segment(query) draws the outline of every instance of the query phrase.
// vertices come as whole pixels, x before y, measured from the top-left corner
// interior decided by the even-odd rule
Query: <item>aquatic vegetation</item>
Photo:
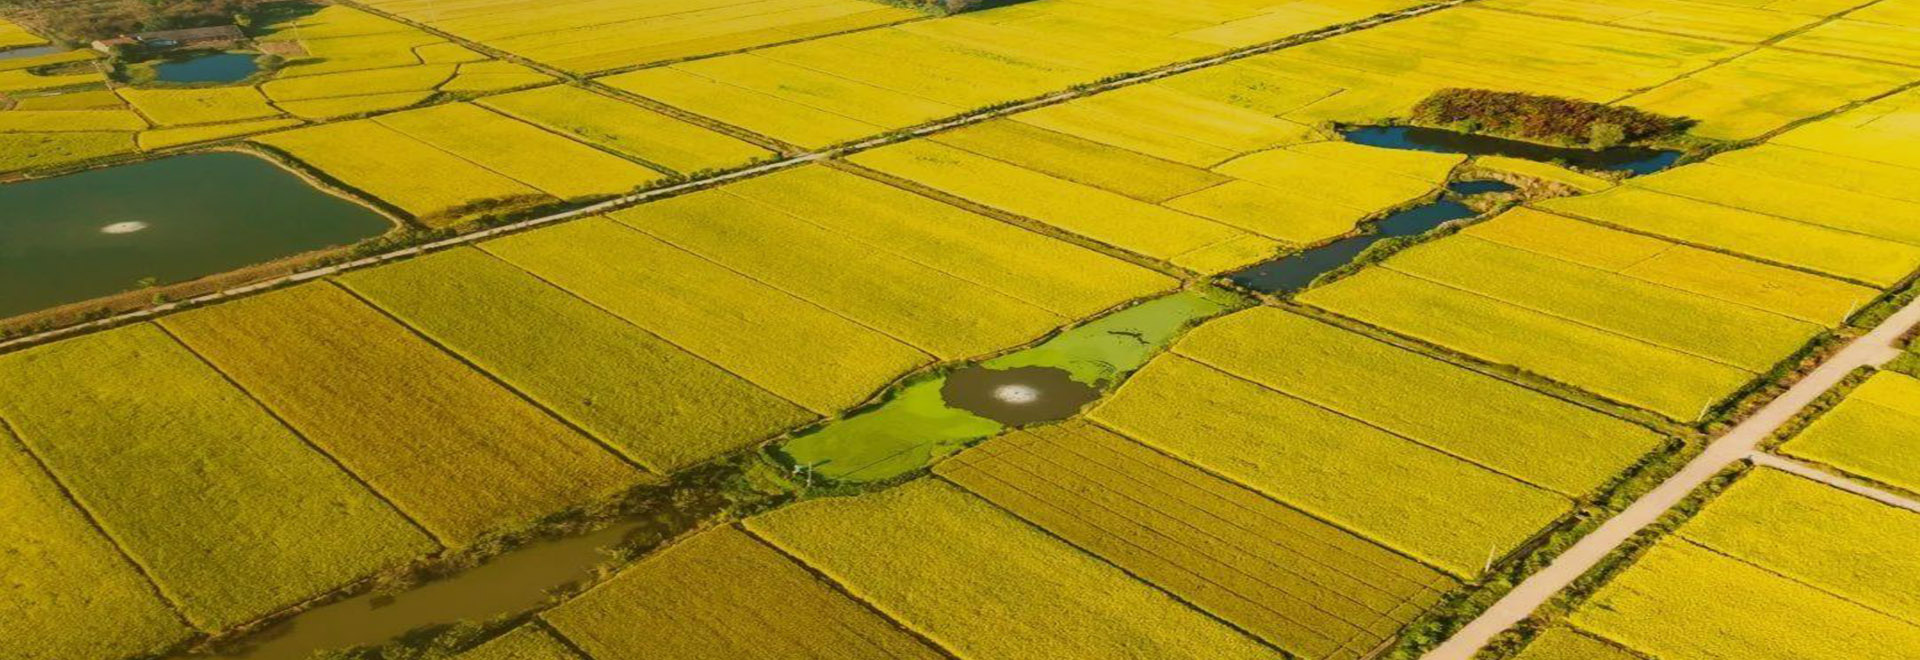
[[[1272,650],[1107,564],[999,510],[992,505],[941,480],[923,480],[856,497],[808,501],[745,521],[746,527],[881,611],[954,653],[969,658],[1009,658],[1131,654],[1180,657],[1198,655],[1219,658],[1271,658]]]
[[[1303,316],[1268,307],[1257,307],[1204,324],[1175,345],[1175,352],[1213,367],[1360,420],[1447,453],[1573,498],[1592,493],[1660,444],[1660,436],[1647,428]]]
[[[642,475],[600,446],[330,283],[316,283],[167,317],[161,325],[267,407],[277,416],[449,546],[465,545],[494,530],[519,526],[550,512],[585,504],[637,483]]]
[[[1568,498],[1523,483],[1306,402],[1235,377],[1174,353],[1157,358],[1091,413],[1091,419],[1118,432],[1463,578],[1479,575],[1490,558],[1511,549],[1572,508]]]
[[[0,413],[73,495],[197,628],[216,631],[256,619],[439,548],[421,531],[156,326],[142,324],[0,356]],[[89,414],[73,414],[79,405]]]
[[[431,339],[657,473],[666,474],[775,435],[810,419],[813,415],[637,327],[482,251],[464,248],[342,276],[341,283]]]
[[[476,102],[486,107],[588,143],[609,149],[674,173],[688,173],[736,166],[770,156],[771,152],[735,138],[615,98],[570,85],[554,85],[515,93],[486,97]]]
[[[866,608],[775,549],[735,527],[725,526],[690,537],[628,568],[589,592],[541,615],[558,631],[593,657],[753,658],[862,657],[934,660],[943,656],[892,622]]]
[[[1882,372],[1876,374],[1838,405],[1822,414],[1809,426],[1780,448],[1783,453],[1824,463],[1844,471],[1910,490],[1920,490],[1920,463],[1913,459],[1914,446],[1920,443],[1920,381],[1896,372]]]
[[[1458,584],[1443,574],[1264,497],[1095,426],[1072,422],[1005,435],[940,464],[935,472],[1035,524],[1302,658],[1359,658],[1380,644]]]

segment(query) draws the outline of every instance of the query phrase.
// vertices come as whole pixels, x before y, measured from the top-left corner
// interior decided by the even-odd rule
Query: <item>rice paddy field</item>
[[[377,0],[278,13],[249,27],[250,46],[282,58],[238,83],[176,86],[128,79],[91,50],[0,58],[0,176],[28,178],[183,151],[251,149],[403,222],[382,258],[0,350],[0,658],[201,658],[262,628],[421,574],[457,581],[539,551],[536,538],[631,524],[646,528],[525,603],[350,656],[541,660],[840,657],[1415,658],[1745,413],[1911,287],[1920,258],[1920,99],[1909,1],[1476,0],[1282,45],[1278,41],[1416,6],[1405,0],[1034,0],[947,15],[864,0]],[[1913,494],[1920,381],[1892,369],[1873,374],[1775,450],[1856,489],[1756,466],[1549,621],[1521,659],[1909,658],[1920,652],[1920,519],[1859,489]],[[1449,87],[1542,94],[1687,117],[1677,166],[1637,175],[1514,156],[1366,146],[1342,137],[1348,128],[1405,119],[1416,102]],[[1054,367],[1092,398],[1046,422],[986,424],[944,389],[962,371]],[[1219,297],[1213,312],[1148,332],[1102,323],[1111,313],[1178,296]],[[808,436],[874,444],[832,450],[903,468],[863,481],[781,449]],[[1439,230],[1342,252],[1396,214],[1441,203],[1465,210]],[[1338,256],[1296,290],[1241,287],[1243,268]],[[1491,175],[1519,187],[1474,198],[1452,186]],[[0,20],[0,53],[46,40]],[[1171,65],[1268,44],[1258,53],[1174,70]],[[1050,392],[994,390],[1002,403]],[[1061,340],[1119,347],[1068,353]],[[982,112],[1051,93],[1052,102]]]

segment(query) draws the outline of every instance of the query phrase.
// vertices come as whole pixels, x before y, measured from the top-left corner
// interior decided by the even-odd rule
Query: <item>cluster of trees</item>
[[[1567,98],[1485,90],[1456,88],[1438,91],[1415,106],[1410,119],[1415,123],[1552,144],[1604,148],[1631,142],[1641,142],[1681,132],[1693,122],[1687,119],[1656,114],[1629,107],[1612,106]]]
[[[74,42],[83,42],[137,32],[231,24],[273,0],[0,0],[0,8],[34,26],[45,30],[62,39]]]

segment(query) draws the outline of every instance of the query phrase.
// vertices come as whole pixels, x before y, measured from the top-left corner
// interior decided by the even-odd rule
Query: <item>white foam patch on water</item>
[[[127,234],[141,231],[150,227],[147,223],[136,221],[127,221],[108,224],[100,229],[100,233],[111,234]]]
[[[1031,404],[1038,400],[1040,396],[1039,390],[1031,386],[1022,384],[1009,384],[999,386],[993,390],[992,395],[997,400],[1010,404],[1018,405]]]

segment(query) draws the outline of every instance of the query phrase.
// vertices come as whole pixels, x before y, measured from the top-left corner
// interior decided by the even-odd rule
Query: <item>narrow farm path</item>
[[[1532,614],[1536,609],[1603,560],[1630,537],[1653,522],[1705,482],[1735,462],[1757,458],[1758,445],[1824,393],[1861,366],[1880,366],[1901,354],[1896,344],[1905,333],[1920,323],[1920,299],[1910,303],[1862,337],[1857,338],[1784,393],[1710,443],[1705,451],[1681,470],[1574,544],[1545,568],[1531,576],[1438,647],[1423,656],[1423,660],[1468,660],[1494,637]]]
[[[1797,460],[1756,450],[1748,458],[1753,463],[1787,472],[1892,506],[1920,513],[1920,502],[1858,481],[1834,474]]]

